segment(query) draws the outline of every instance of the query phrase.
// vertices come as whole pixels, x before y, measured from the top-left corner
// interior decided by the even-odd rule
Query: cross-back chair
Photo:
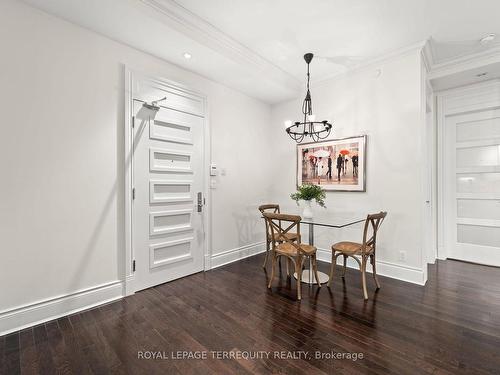
[[[364,227],[363,238],[361,243],[345,241],[336,243],[332,245],[332,260],[329,280],[327,285],[330,287],[333,279],[337,258],[342,255],[343,257],[343,268],[342,277],[346,276],[345,275],[347,263],[347,258],[351,257],[356,260],[360,268],[362,279],[362,283],[364,299],[368,299],[366,283],[366,269],[368,258],[369,258],[372,265],[373,275],[377,290],[381,287],[377,277],[376,270],[376,253],[377,233],[381,225],[387,214],[387,212],[380,212],[375,214],[369,214],[366,219]],[[371,230],[371,236],[368,235]]]
[[[262,267],[265,268],[267,264],[269,253],[272,249],[272,236],[271,229],[269,225],[267,220],[264,218],[266,229],[266,252],[264,262]],[[257,207],[263,216],[265,212],[272,213],[281,213],[279,204],[265,204]],[[287,238],[294,241],[298,240],[298,234],[293,232],[288,232],[286,235]]]
[[[273,251],[272,252],[272,271],[268,286],[270,289],[275,273],[276,264],[279,257],[285,257],[292,263],[297,274],[297,298],[301,301],[301,292],[302,266],[305,260],[310,256],[315,277],[319,287],[321,287],[317,271],[316,250],[314,246],[300,243],[300,225],[301,217],[296,215],[291,215],[276,213],[271,213],[265,212],[263,214],[271,231]],[[290,240],[289,235],[295,227],[298,241]]]

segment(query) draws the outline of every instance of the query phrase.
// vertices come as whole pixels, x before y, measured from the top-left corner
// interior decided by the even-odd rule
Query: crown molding
[[[500,62],[500,47],[496,47],[482,52],[468,55],[436,64],[432,65],[429,75],[429,79],[436,79],[460,72],[478,68],[491,64],[498,63]]]
[[[395,58],[399,58],[411,53],[415,53],[419,51],[422,51],[428,42],[427,39],[389,52],[379,56],[368,59],[356,65],[349,68],[343,72],[336,73],[332,75],[313,81],[311,83],[317,84],[321,84],[326,83],[332,80],[338,79],[351,73],[359,71],[373,67],[377,65],[391,60]]]
[[[178,31],[209,48],[232,60],[237,63],[248,66],[251,70],[256,70],[265,75],[271,77],[273,81],[282,85],[291,90],[298,90],[302,87],[300,81],[292,75],[286,72],[250,49],[232,38],[205,20],[173,0],[140,0],[140,2],[155,11],[156,15],[161,15],[160,20],[169,26]]]

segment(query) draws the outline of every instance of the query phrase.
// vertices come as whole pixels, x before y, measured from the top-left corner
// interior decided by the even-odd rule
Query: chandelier
[[[320,121],[315,121],[316,119],[312,111],[312,102],[310,90],[310,77],[309,66],[313,56],[312,52],[304,55],[304,59],[307,64],[307,89],[306,96],[303,102],[302,108],[302,112],[304,116],[302,122],[298,121],[293,123],[289,120],[285,121],[286,131],[289,136],[298,143],[302,142],[305,137],[309,137],[312,141],[317,142],[328,137],[333,125],[326,120]]]

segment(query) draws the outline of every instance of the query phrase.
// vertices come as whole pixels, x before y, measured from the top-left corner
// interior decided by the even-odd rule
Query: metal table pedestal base
[[[308,269],[304,269],[302,273],[302,283],[313,284],[317,284],[316,281],[315,277],[313,272]],[[319,280],[321,284],[328,282],[330,276],[322,272],[318,271]],[[297,273],[294,273],[294,276],[296,280],[297,278]]]

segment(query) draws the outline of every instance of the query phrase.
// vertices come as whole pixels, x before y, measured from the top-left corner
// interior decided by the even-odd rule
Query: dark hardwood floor
[[[359,272],[349,269],[344,283],[338,274],[332,289],[303,286],[303,301],[295,302],[295,281],[288,284],[284,276],[275,282],[271,292],[266,288],[267,276],[261,267],[262,256],[257,256],[205,273],[201,273],[140,292],[123,300],[53,321],[0,338],[0,370],[2,374],[210,374],[265,374],[269,373],[300,374],[500,374],[500,269],[447,260],[430,267],[428,285],[424,287],[380,277],[382,289],[376,294],[370,278],[369,283],[369,301],[363,302]],[[207,353],[208,359],[147,359],[137,358],[152,352],[166,356],[179,351],[198,351]],[[262,353],[260,359],[213,359],[210,351],[232,351],[234,356],[270,351],[269,359]],[[316,352],[328,354],[332,351],[339,353],[363,353],[363,359],[316,359]],[[306,350],[310,355],[305,359],[282,358]],[[322,263],[320,267],[325,273],[329,265]]]

